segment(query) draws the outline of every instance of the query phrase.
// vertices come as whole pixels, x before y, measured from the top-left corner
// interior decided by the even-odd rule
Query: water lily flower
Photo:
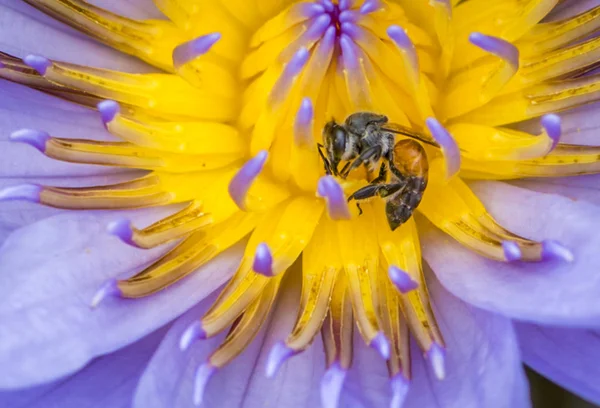
[[[595,229],[600,221],[598,112],[600,2],[596,0],[157,0],[106,1],[60,0],[0,0],[0,204],[0,406],[121,407],[259,407],[526,407],[531,405],[522,362],[583,397],[600,404],[598,330],[600,323],[600,236]],[[422,166],[423,201],[397,204],[416,211],[406,222],[389,222],[385,211],[395,194],[347,203],[353,193],[374,179],[361,165],[344,178],[331,171],[318,153],[324,127],[332,118],[340,123],[357,111],[385,115],[397,141],[416,138],[424,154],[408,160],[400,146],[380,162]]]

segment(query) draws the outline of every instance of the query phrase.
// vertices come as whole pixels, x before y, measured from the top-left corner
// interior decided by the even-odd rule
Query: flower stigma
[[[542,22],[559,0],[457,1],[372,0],[306,1],[246,0],[212,1],[154,0],[169,20],[138,21],[121,16],[79,0],[26,0],[31,5],[110,46],[159,68],[161,73],[131,74],[29,55],[22,59],[0,52],[0,77],[97,110],[99,120],[119,141],[68,139],[37,129],[16,129],[9,139],[30,145],[53,160],[145,170],[144,175],[118,184],[87,187],[63,187],[27,184],[0,190],[0,200],[25,200],[63,209],[131,209],[179,204],[179,211],[145,228],[136,228],[130,220],[120,218],[109,225],[107,231],[128,245],[148,249],[171,243],[170,252],[131,277],[107,282],[91,300],[94,308],[108,297],[140,298],[168,288],[240,241],[246,243],[239,267],[210,309],[181,334],[180,349],[186,353],[196,342],[226,332],[226,338],[197,369],[193,402],[200,404],[211,379],[245,349],[268,320],[292,273],[301,274],[302,286],[298,314],[290,334],[273,347],[265,371],[272,378],[284,363],[305,351],[320,333],[323,341],[326,371],[321,383],[322,406],[337,407],[353,357],[352,335],[355,324],[364,342],[377,351],[388,368],[393,408],[401,406],[411,381],[411,336],[438,379],[445,377],[445,344],[430,301],[423,269],[416,214],[481,256],[500,262],[572,262],[575,254],[552,236],[539,241],[517,235],[498,224],[465,181],[570,176],[600,172],[600,147],[561,143],[561,119],[556,113],[600,99],[600,76],[586,73],[597,65],[596,38],[589,39],[597,14],[593,9],[562,21]],[[390,143],[356,141],[346,119],[359,112],[380,116],[365,122],[362,130],[383,133]],[[508,125],[529,119],[540,122],[538,135],[516,130]],[[301,270],[292,265],[301,258]]]

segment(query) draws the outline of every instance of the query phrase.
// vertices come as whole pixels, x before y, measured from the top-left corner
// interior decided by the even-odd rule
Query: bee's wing
[[[415,131],[407,127],[398,124],[392,123],[387,123],[381,127],[381,130],[405,136],[439,148],[439,144],[430,136],[427,134]]]

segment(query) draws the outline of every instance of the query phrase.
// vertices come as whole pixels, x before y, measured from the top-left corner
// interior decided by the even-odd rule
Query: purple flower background
[[[138,225],[147,225],[172,211],[168,208],[116,213],[96,211],[68,212],[20,202],[1,202],[0,213],[0,407],[192,407],[193,372],[219,343],[220,337],[197,344],[187,353],[180,352],[177,342],[184,329],[208,307],[213,292],[233,274],[242,246],[234,247],[195,274],[163,292],[141,300],[111,299],[92,312],[88,304],[97,288],[110,277],[131,275],[167,249],[145,251],[128,247],[106,233],[106,224],[124,214]],[[582,397],[600,404],[600,235],[595,230],[600,223],[600,175],[567,179],[471,183],[474,190],[502,226],[533,239],[556,238],[574,251],[575,263],[502,264],[484,259],[459,245],[421,219],[423,255],[435,274],[429,272],[429,285],[440,326],[447,342],[447,379],[436,380],[417,349],[413,347],[414,378],[404,407],[530,407],[522,361]],[[9,133],[23,127],[42,129],[67,138],[111,139],[95,112],[0,79],[0,188],[26,182],[79,186],[111,183],[132,177],[132,171],[54,162],[27,146],[8,142]],[[273,380],[263,373],[271,346],[288,335],[297,311],[300,282],[292,278],[268,326],[238,359],[215,376],[208,386],[205,407],[319,406],[319,383],[325,368],[320,337],[305,353],[288,361]],[[34,52],[59,60],[133,72],[150,72],[153,68],[99,44],[17,0],[0,0],[0,50],[21,57]],[[385,363],[356,336],[354,367],[347,378],[340,407],[389,407],[390,392]],[[562,115],[564,127],[564,142],[600,145],[598,103]],[[149,0],[98,0],[91,2],[134,18],[161,18]],[[556,11],[571,14],[600,5],[600,0],[569,0]]]

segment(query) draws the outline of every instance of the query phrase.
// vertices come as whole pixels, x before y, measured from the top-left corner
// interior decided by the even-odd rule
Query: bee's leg
[[[371,184],[379,184],[383,183],[387,180],[387,176],[388,172],[387,165],[385,161],[384,160],[381,164],[379,173],[378,177],[371,181]]]
[[[340,173],[342,175],[346,172],[351,163],[352,162],[347,162],[341,170]]]
[[[318,151],[321,158],[323,160],[325,171],[327,175],[331,175],[333,174],[330,162],[329,161],[326,157],[322,151],[323,145],[319,143],[318,145],[317,143],[318,149]]]
[[[356,191],[348,197],[348,202],[352,200],[363,200],[377,196],[386,197],[402,190],[407,186],[407,183],[392,183],[388,184],[370,184]]]
[[[348,168],[344,167],[345,171],[340,173],[342,178],[346,178],[350,172],[368,160],[375,157],[379,158],[382,154],[382,150],[380,146],[374,146],[362,152],[351,164]]]
[[[359,202],[357,200],[356,205],[359,211],[359,216],[363,214],[363,211],[361,207]]]

